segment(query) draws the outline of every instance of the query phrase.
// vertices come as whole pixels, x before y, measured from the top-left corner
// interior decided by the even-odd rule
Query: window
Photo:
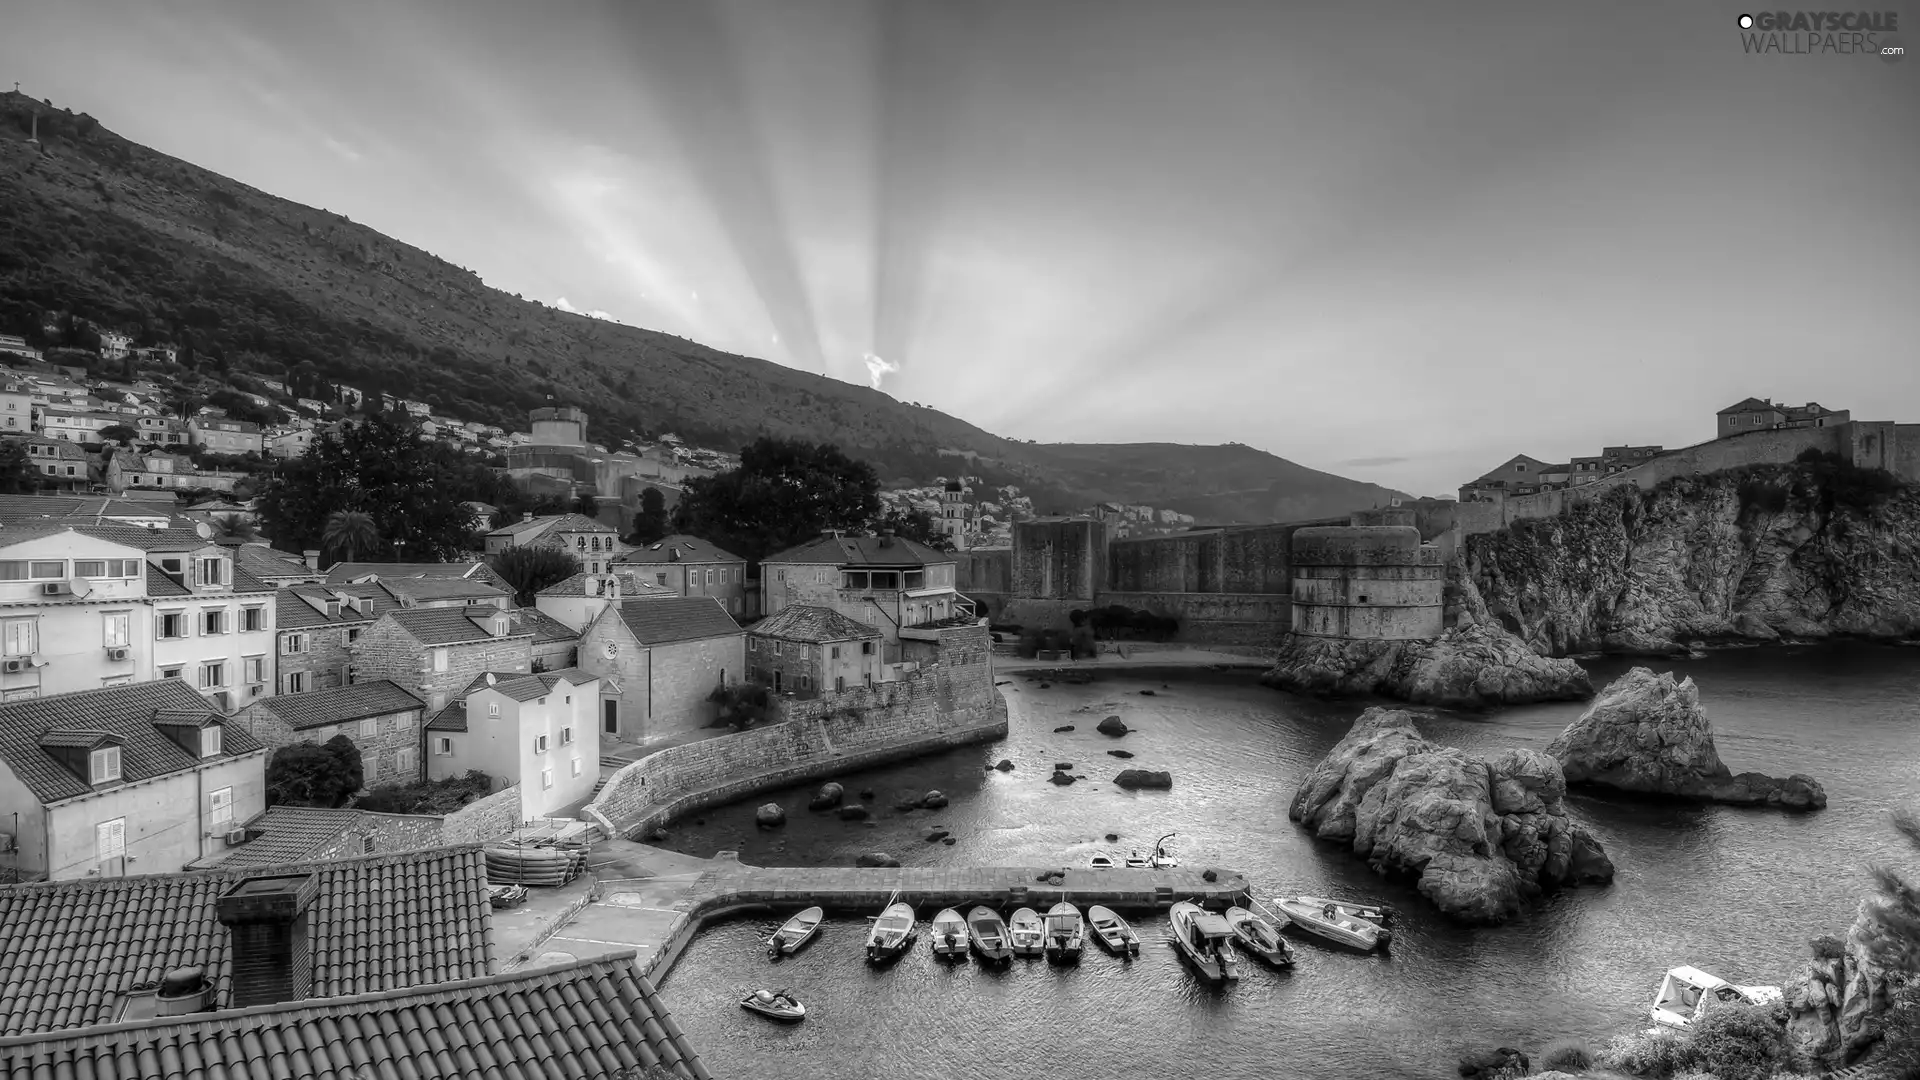
[[[199,674],[199,687],[204,690],[224,687],[226,683],[223,661],[202,664]]]
[[[209,813],[212,831],[216,833],[224,833],[231,828],[233,812],[231,787],[214,790],[209,795]]]
[[[534,753],[546,753],[549,746],[549,737],[545,734],[540,734],[535,737],[534,742]]]
[[[412,747],[400,748],[396,753],[396,771],[404,776],[415,773],[417,769],[415,761],[415,752]]]
[[[178,679],[182,677],[184,669],[180,666],[161,668],[160,675],[161,679]]]
[[[448,670],[448,650],[443,648],[433,650],[433,670],[437,672],[444,672]]]
[[[99,823],[96,827],[96,853],[99,860],[104,861],[125,857],[125,817]]]
[[[705,573],[705,581],[706,585],[710,586],[714,584],[715,577],[713,569],[708,569]]]
[[[562,746],[571,744],[573,740],[572,733],[572,728],[570,726],[561,728],[559,741]]]
[[[542,770],[541,774],[543,789],[551,789],[553,782],[553,772],[551,768]]]
[[[655,575],[657,584],[663,586],[667,584],[667,575],[663,571]]]
[[[840,659],[840,646],[830,646],[830,659],[836,660]]]
[[[872,641],[862,642],[862,655],[872,655],[874,650]]]
[[[74,564],[74,577],[89,578],[107,577],[107,560],[78,560]]]
[[[282,637],[282,653],[286,655],[293,655],[306,653],[308,641],[306,634],[289,634]]]
[[[357,641],[361,633],[361,628],[348,628],[345,633],[345,643],[350,645]]]
[[[496,718],[501,715],[501,707],[499,701],[488,702],[488,717]]]
[[[899,588],[899,574],[895,572],[874,572],[871,576],[872,588],[876,590],[893,590]]]
[[[0,562],[0,580],[18,581],[27,579],[28,573],[28,562],[21,560],[6,560]]]
[[[250,606],[242,609],[242,631],[248,632],[265,630],[264,607],[258,606]]]
[[[571,768],[571,776],[578,777],[582,774],[582,762],[577,756],[571,760],[570,770]]]
[[[8,656],[29,656],[37,652],[37,620],[28,618],[6,620],[4,624],[4,654]]]
[[[736,597],[729,598],[729,605],[730,613],[738,615],[740,611],[740,599]]]
[[[363,782],[366,787],[373,787],[372,782],[379,773],[379,762],[380,754],[376,751],[370,751],[364,754],[363,761],[364,767]]]
[[[177,557],[168,557],[160,560],[161,569],[166,573],[177,576],[184,572],[184,561]]]
[[[223,585],[223,559],[216,558],[204,558],[199,560],[199,567],[200,585]]]
[[[202,611],[202,635],[221,635],[226,633],[226,618],[227,612],[223,609],[207,609]]]
[[[869,587],[869,575],[865,572],[850,572],[843,572],[843,581],[842,588],[849,590],[863,590]]]
[[[290,672],[282,676],[282,685],[280,690],[281,694],[299,694],[307,691],[307,672]]]
[[[123,647],[130,644],[130,614],[126,612],[103,612],[103,644],[108,647]]]
[[[217,724],[210,724],[202,729],[202,757],[211,757],[219,755],[222,751],[223,739],[223,728]]]
[[[453,740],[449,737],[437,737],[435,745],[435,751],[438,756],[451,756],[453,753]]]
[[[62,560],[34,561],[29,563],[29,577],[35,580],[60,579],[66,577],[66,562]]]
[[[907,571],[904,575],[904,587],[910,590],[923,588],[925,583],[925,571]]]
[[[116,745],[93,750],[90,755],[90,783],[97,784],[121,779],[121,750]]]
[[[161,613],[157,619],[156,636],[162,639],[177,639],[186,637],[186,625],[184,612]]]
[[[251,684],[259,684],[265,682],[265,675],[264,656],[248,656],[243,659],[244,681]]]
[[[361,720],[359,733],[362,738],[370,738],[379,735],[380,717],[375,717],[368,717]]]

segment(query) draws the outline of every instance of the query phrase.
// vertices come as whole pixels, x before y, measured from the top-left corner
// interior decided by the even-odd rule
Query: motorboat
[[[985,906],[976,906],[969,911],[966,922],[971,946],[984,963],[1010,963],[1014,954],[1012,948],[1007,924],[995,910]]]
[[[1379,904],[1366,904],[1305,895],[1295,898],[1302,902],[1319,906],[1331,905],[1348,917],[1369,921],[1385,927],[1390,925],[1395,909],[1389,905]]]
[[[896,958],[912,944],[915,927],[915,914],[911,905],[891,901],[879,916],[873,918],[866,941],[866,956],[871,963]]]
[[[1228,908],[1224,916],[1233,933],[1233,940],[1237,946],[1276,967],[1289,967],[1295,962],[1292,951],[1274,923],[1246,907],[1234,906]]]
[[[969,930],[966,922],[954,908],[946,908],[937,913],[931,923],[930,941],[934,955],[947,959],[965,959],[969,946]]]
[[[774,991],[760,989],[749,993],[740,1000],[741,1007],[778,1021],[791,1023],[805,1020],[806,1008],[785,990]]]
[[[1022,957],[1034,957],[1043,955],[1046,934],[1044,921],[1036,911],[1029,907],[1021,907],[1014,912],[1009,921],[1008,941],[1014,955]]]
[[[1102,853],[1096,853],[1090,859],[1089,864],[1091,869],[1098,870],[1108,870],[1115,868],[1115,862],[1109,855]]]
[[[824,911],[820,906],[814,906],[799,912],[774,932],[767,942],[767,948],[770,959],[793,954],[812,940],[819,933],[824,921]]]
[[[1390,932],[1378,924],[1344,914],[1338,905],[1330,902],[1300,897],[1284,897],[1273,900],[1273,907],[1286,916],[1291,923],[1306,931],[1336,943],[1370,952],[1386,946],[1391,937]]]
[[[1124,864],[1127,869],[1138,869],[1149,868],[1150,862],[1148,858],[1141,856],[1137,850],[1126,857]]]
[[[1044,951],[1048,959],[1057,962],[1073,962],[1079,959],[1084,947],[1086,935],[1085,921],[1077,907],[1068,902],[1062,901],[1052,906],[1046,916]]]
[[[1191,902],[1180,902],[1173,905],[1169,912],[1174,942],[1181,954],[1204,980],[1217,983],[1237,980],[1239,976],[1238,961],[1229,943],[1234,936],[1232,928],[1223,916],[1208,912]]]
[[[1768,986],[1739,986],[1690,966],[1681,966],[1667,971],[1651,1008],[1651,1017],[1656,1024],[1674,1028],[1686,1028],[1713,1003],[1769,1004],[1783,1001],[1781,988]]]
[[[1119,956],[1137,956],[1139,952],[1139,938],[1127,922],[1109,908],[1095,905],[1088,909],[1087,920],[1094,937],[1104,947]]]
[[[1153,854],[1148,859],[1148,867],[1155,869],[1167,869],[1176,868],[1180,865],[1170,849],[1166,846],[1166,842],[1174,837],[1176,833],[1169,833],[1162,837],[1156,842]]]

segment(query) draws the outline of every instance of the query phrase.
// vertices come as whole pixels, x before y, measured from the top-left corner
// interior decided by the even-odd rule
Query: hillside
[[[762,433],[832,442],[877,465],[885,479],[919,480],[964,469],[1030,491],[1042,513],[1111,500],[1174,507],[1212,521],[1321,516],[1379,502],[1392,493],[1243,447],[1040,445],[1006,440],[936,410],[907,405],[877,391],[659,333],[570,314],[488,287],[473,273],[330,212],[287,201],[121,138],[87,115],[58,110],[16,93],[0,93],[0,332],[30,334],[46,313],[65,311],[154,340],[168,340],[234,368],[309,365],[327,379],[428,402],[449,415],[524,428],[526,410],[553,402],[587,407],[598,440],[672,431],[696,443],[733,448]],[[36,112],[40,145],[25,141]]]

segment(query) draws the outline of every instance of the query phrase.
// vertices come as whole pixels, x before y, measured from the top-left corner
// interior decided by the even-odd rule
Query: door
[[[611,698],[603,699],[603,733],[617,736],[619,730],[618,711],[618,700]]]
[[[781,692],[783,687],[783,672],[777,668],[773,672],[773,689],[775,693]]]

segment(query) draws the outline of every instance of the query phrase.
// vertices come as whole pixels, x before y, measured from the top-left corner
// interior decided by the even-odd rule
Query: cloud
[[[322,140],[324,145],[334,153],[351,162],[358,162],[362,159],[362,155],[348,144],[330,135],[323,135]]]
[[[564,297],[559,297],[552,306],[565,312],[584,315],[589,317],[606,321],[618,321],[606,311],[600,309],[582,310],[573,305]]]
[[[1411,461],[1409,457],[1387,456],[1349,459],[1338,463],[1341,467],[1379,467],[1399,464]]]
[[[887,374],[899,371],[899,364],[887,361],[873,353],[869,352],[862,355],[870,374],[871,387],[877,390],[881,388],[883,378]]]

